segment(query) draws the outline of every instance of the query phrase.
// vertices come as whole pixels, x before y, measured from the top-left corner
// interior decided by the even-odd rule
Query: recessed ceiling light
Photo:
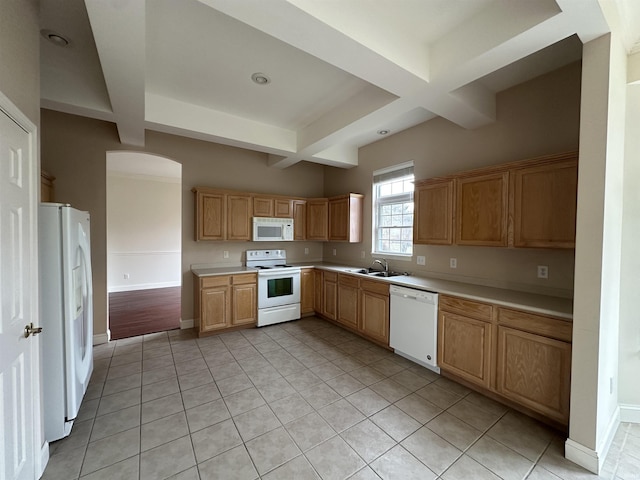
[[[257,72],[251,75],[251,78],[253,82],[259,85],[265,85],[270,83],[271,81],[269,77],[266,74]]]
[[[386,129],[382,129],[377,131],[377,134],[382,135],[386,135],[390,133],[390,130]]]
[[[63,35],[59,33],[49,30],[43,29],[40,33],[44,38],[48,40],[55,45],[61,47],[68,47],[71,43],[69,39]]]

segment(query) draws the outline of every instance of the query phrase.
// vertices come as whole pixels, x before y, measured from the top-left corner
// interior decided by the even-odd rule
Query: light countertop
[[[390,284],[456,296],[473,300],[488,302],[501,306],[515,308],[534,313],[554,316],[568,320],[572,320],[573,312],[573,303],[572,299],[479,285],[414,275],[407,276],[403,275],[388,277],[371,277],[365,274],[359,274],[352,271],[363,267],[339,265],[323,262],[311,262],[309,263],[297,263],[291,264],[303,268],[315,268],[349,274],[378,281],[386,282]],[[257,272],[256,269],[241,266],[215,267],[199,267],[192,269],[193,274],[199,277],[207,276]]]

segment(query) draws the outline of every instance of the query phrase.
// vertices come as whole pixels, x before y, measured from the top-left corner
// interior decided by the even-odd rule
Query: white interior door
[[[37,336],[24,337],[25,325],[38,322],[37,242],[37,224],[36,207],[38,199],[37,187],[38,175],[35,150],[35,128],[0,93],[0,290],[1,294],[0,329],[0,478],[10,480],[39,478],[41,431],[39,379],[39,341]],[[12,117],[7,116],[5,109],[11,113]]]

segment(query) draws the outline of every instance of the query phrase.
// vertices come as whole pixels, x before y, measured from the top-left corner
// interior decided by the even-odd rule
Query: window
[[[413,199],[414,185],[413,162],[403,164],[374,172],[373,185],[373,209],[374,213],[372,246],[373,244],[373,253],[403,256],[411,256],[413,248],[413,218],[414,208]]]

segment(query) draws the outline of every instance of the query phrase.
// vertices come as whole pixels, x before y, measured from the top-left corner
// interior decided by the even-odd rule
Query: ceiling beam
[[[133,0],[125,2],[111,2],[100,0],[85,0],[87,11],[113,111],[113,118],[116,123],[120,140],[124,144],[136,146],[144,146],[145,138],[144,124],[145,78],[145,0]]]

